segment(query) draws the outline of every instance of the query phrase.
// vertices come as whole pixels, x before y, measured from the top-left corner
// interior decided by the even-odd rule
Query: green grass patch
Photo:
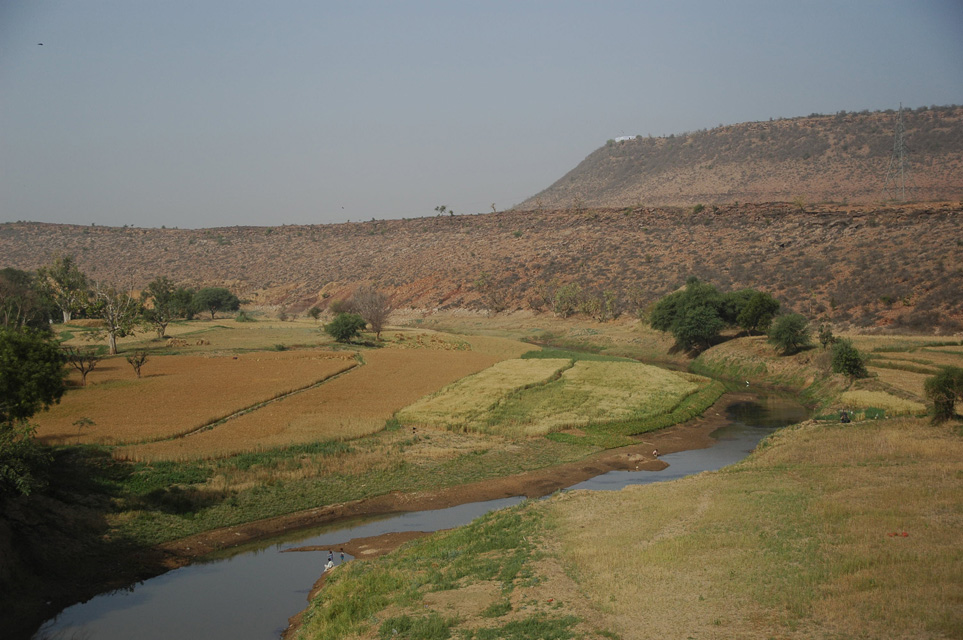
[[[391,607],[402,610],[378,625],[380,637],[426,638],[447,637],[456,621],[431,612],[425,613],[421,604],[426,593],[456,588],[462,582],[495,581],[501,582],[503,593],[509,593],[520,578],[521,569],[538,557],[532,539],[540,525],[540,514],[527,503],[490,513],[465,526],[411,542],[389,556],[367,561],[354,561],[332,575],[323,592],[311,603],[297,637],[318,640],[365,633],[373,626],[381,610]],[[493,612],[510,610],[501,603]]]

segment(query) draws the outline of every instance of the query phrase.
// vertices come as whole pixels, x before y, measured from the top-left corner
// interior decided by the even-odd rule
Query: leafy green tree
[[[582,295],[582,291],[581,286],[577,283],[569,283],[560,286],[555,292],[553,302],[553,310],[556,315],[561,317],[566,318],[575,313],[579,306]]]
[[[338,342],[347,343],[360,334],[360,332],[366,327],[366,322],[360,314],[343,312],[338,314],[332,321],[324,326],[324,330]]]
[[[753,291],[735,319],[737,324],[751,334],[755,332],[762,333],[768,332],[772,322],[779,310],[781,304],[767,292]]]
[[[833,334],[830,325],[819,325],[818,332],[818,339],[823,348],[826,349],[837,341],[837,339]]]
[[[32,437],[33,429],[27,422],[31,416],[59,401],[65,391],[63,357],[50,333],[29,328],[15,329],[4,327],[0,329],[0,498],[14,494],[28,494],[41,483],[38,474],[48,458]]]
[[[197,291],[193,289],[181,286],[176,289],[172,295],[172,301],[175,312],[175,316],[191,320],[198,311],[195,305],[194,300]]]
[[[168,325],[172,320],[178,317],[181,304],[175,297],[175,285],[165,276],[159,276],[149,283],[141,293],[141,300],[144,322],[156,331],[158,339],[163,339]]]
[[[77,266],[72,256],[60,256],[49,265],[39,268],[38,275],[43,291],[61,311],[64,323],[71,321],[73,314],[82,310],[86,307],[89,297],[89,289],[88,278]]]
[[[64,358],[57,344],[49,333],[28,328],[17,330],[9,328],[0,328],[0,423],[18,420],[24,420],[58,402],[64,393]]]
[[[855,379],[868,377],[868,373],[863,355],[859,352],[850,340],[844,339],[837,339],[833,345],[831,352],[831,368],[834,373],[841,373]]]
[[[773,321],[769,331],[769,341],[781,348],[785,355],[795,354],[810,344],[810,331],[808,320],[800,314],[795,313],[780,316]]]
[[[653,308],[649,320],[651,326],[655,329],[672,333],[678,345],[685,349],[708,348],[726,325],[722,312],[724,298],[714,286],[704,283],[693,277],[688,280],[684,288],[660,299]]]
[[[725,323],[714,308],[708,305],[695,306],[685,310],[673,328],[673,333],[678,343],[687,348],[708,348],[712,346],[712,341],[717,338],[724,327]]]
[[[963,368],[948,366],[943,366],[938,373],[924,382],[924,391],[927,398],[933,402],[933,422],[938,423],[955,418],[955,405],[963,396]]]
[[[308,316],[317,321],[321,314],[321,309],[317,306],[312,306],[308,311]]]
[[[219,311],[237,311],[240,307],[240,300],[226,288],[212,287],[207,288],[203,288],[194,295],[193,303],[196,309],[204,309],[210,311],[212,321],[215,317],[215,314]]]
[[[38,278],[32,273],[12,268],[5,268],[0,271],[0,326],[18,328],[26,326],[37,328],[46,327],[52,305],[41,290]]]

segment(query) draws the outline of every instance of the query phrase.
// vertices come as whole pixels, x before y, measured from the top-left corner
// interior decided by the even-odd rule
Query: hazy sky
[[[339,222],[432,215],[439,204],[464,214],[508,208],[550,185],[608,139],[623,135],[663,135],[741,122],[839,111],[963,103],[963,0],[708,1],[528,1],[482,2],[219,0],[0,0],[0,219],[107,225],[204,227]]]

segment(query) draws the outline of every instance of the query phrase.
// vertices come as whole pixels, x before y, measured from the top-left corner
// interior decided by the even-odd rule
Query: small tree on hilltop
[[[805,347],[809,346],[810,331],[807,319],[800,314],[788,314],[774,319],[769,332],[769,341],[782,349],[784,355],[791,355],[797,353]]]
[[[939,423],[954,418],[956,402],[963,397],[963,368],[948,366],[943,366],[937,374],[924,382],[924,389],[926,397],[933,402],[933,423]]]
[[[833,345],[831,352],[831,368],[834,373],[839,373],[844,374],[854,379],[867,377],[868,373],[863,355],[858,351],[850,340],[844,339],[837,339]]]
[[[366,324],[361,315],[354,313],[339,313],[331,323],[324,325],[324,331],[338,342],[347,343],[357,336],[365,328]]]

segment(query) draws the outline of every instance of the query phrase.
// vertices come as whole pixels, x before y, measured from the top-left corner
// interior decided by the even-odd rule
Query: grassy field
[[[599,424],[637,420],[669,413],[687,397],[708,383],[708,379],[629,361],[607,361],[603,359],[528,358],[503,361],[489,369],[451,385],[441,391],[402,410],[397,416],[403,424],[428,426],[519,437],[543,435],[561,430]]]
[[[398,637],[521,638],[786,638],[954,638],[963,636],[963,556],[957,538],[963,519],[963,437],[958,426],[935,428],[917,418],[846,425],[806,423],[771,436],[748,460],[718,472],[615,492],[574,492],[493,514],[466,527],[410,543],[386,558],[355,562],[338,569],[309,609],[299,638],[393,637],[393,630],[402,629]]]

